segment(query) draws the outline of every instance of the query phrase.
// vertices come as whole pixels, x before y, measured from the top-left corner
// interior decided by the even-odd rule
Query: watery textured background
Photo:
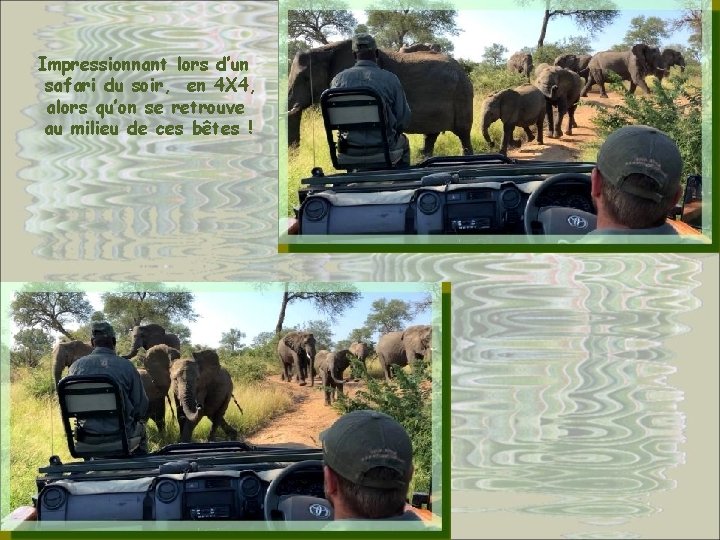
[[[270,2],[76,3],[2,3],[2,281],[296,281],[452,281],[452,501],[454,537],[710,538],[718,536],[718,443],[717,256],[497,254],[483,255],[290,255],[277,253],[277,159],[278,153],[277,4]],[[245,103],[248,111],[237,123],[253,118],[253,132],[233,137],[46,137],[39,132],[48,121],[44,109],[52,98],[41,91],[43,81],[62,77],[35,72],[38,53],[58,58],[215,59],[223,55],[249,60],[253,96],[225,97],[213,91],[194,99],[214,103],[232,100]],[[181,88],[192,78],[213,82],[216,72],[194,77],[172,71],[154,75],[172,91],[151,98],[162,103],[191,101]],[[162,123],[192,123],[167,114]],[[126,95],[124,101],[142,103],[150,98]],[[123,74],[115,80],[136,80],[140,76]],[[81,101],[97,103],[98,95]]]

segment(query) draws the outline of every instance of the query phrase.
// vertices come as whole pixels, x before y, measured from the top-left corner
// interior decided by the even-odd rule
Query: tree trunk
[[[542,22],[541,32],[538,40],[537,47],[538,49],[543,47],[544,41],[546,34],[547,26],[550,18],[549,1],[546,4],[546,8],[544,12],[543,23]]]
[[[283,325],[286,312],[287,305],[289,301],[289,292],[286,284],[286,288],[283,294],[283,298],[280,312],[276,326],[275,330],[275,334],[279,335],[282,330]]]

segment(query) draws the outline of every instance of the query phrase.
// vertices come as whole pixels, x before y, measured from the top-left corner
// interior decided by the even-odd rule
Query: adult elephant
[[[417,325],[408,327],[405,331],[391,332],[380,336],[376,350],[387,381],[391,379],[391,365],[404,366],[418,359],[429,358],[431,354],[432,338],[432,327],[428,325]]]
[[[181,442],[190,442],[194,428],[204,415],[213,423],[207,439],[213,440],[219,426],[233,440],[237,439],[238,431],[228,424],[224,417],[232,395],[233,385],[229,372],[220,366],[217,353],[211,349],[192,353],[192,358],[181,358],[173,362],[170,369],[171,385],[176,405],[176,412],[179,424]]]
[[[343,374],[350,364],[350,350],[344,349],[334,352],[324,350],[318,351],[316,356],[315,365],[321,377],[324,388],[325,396],[325,404],[330,405],[333,400],[336,399],[336,393],[343,394],[344,379]]]
[[[473,89],[471,81],[460,64],[447,55],[429,51],[410,54],[393,51],[379,50],[378,64],[398,77],[404,89],[412,114],[410,125],[405,132],[425,134],[424,155],[432,155],[435,142],[440,132],[451,131],[459,137],[464,154],[472,154],[470,135],[473,118]],[[315,103],[319,103],[320,94],[329,87],[331,81],[337,73],[354,65],[354,60],[351,49],[351,40],[344,40],[297,53],[291,66],[288,83],[288,144],[295,145],[300,143],[300,122],[303,110]]]
[[[661,81],[666,74],[669,73],[669,69],[673,66],[679,66],[682,72],[684,72],[686,65],[683,55],[679,51],[669,48],[665,48],[662,52],[661,56],[666,69],[656,70],[655,74]]]
[[[52,355],[53,374],[56,386],[61,378],[64,368],[68,367],[78,359],[91,353],[93,349],[92,345],[78,340],[66,342],[60,342],[53,348]]]
[[[555,66],[562,67],[570,70],[576,73],[586,80],[587,80],[589,73],[589,63],[593,55],[591,55],[562,54],[555,58],[554,63]]]
[[[530,80],[530,75],[533,69],[533,62],[532,57],[529,53],[517,52],[508,59],[507,66],[508,71],[521,74]]]
[[[349,352],[359,359],[364,364],[370,352],[370,348],[366,343],[362,342],[354,342],[348,347]]]
[[[665,63],[658,48],[642,44],[636,44],[630,50],[621,52],[611,51],[606,51],[595,54],[588,63],[589,76],[580,96],[587,96],[587,92],[597,83],[600,87],[600,97],[608,97],[604,86],[607,71],[613,71],[624,80],[630,81],[629,93],[633,93],[638,86],[647,94],[651,93],[645,81],[645,77],[665,70]]]
[[[529,129],[531,125],[536,126],[538,143],[543,145],[543,126],[546,109],[546,102],[545,97],[539,89],[531,85],[524,85],[511,89],[505,89],[487,97],[483,103],[482,110],[482,134],[488,144],[493,145],[489,133],[489,126],[497,120],[503,121],[503,135],[500,153],[506,155],[509,143],[518,148],[521,141],[513,139],[513,133],[516,126],[523,127],[530,142],[536,138]]]
[[[545,97],[546,112],[549,136],[555,138],[563,137],[561,126],[563,118],[567,112],[568,118],[568,125],[567,134],[572,136],[572,128],[577,126],[574,120],[574,113],[579,100],[582,83],[580,76],[576,73],[567,69],[556,66],[552,66],[545,69],[537,75],[534,84],[542,93]],[[554,124],[553,107],[557,107],[558,113],[557,123]]]
[[[159,431],[163,433],[165,426],[165,404],[171,384],[170,371],[170,366],[172,362],[180,357],[180,351],[163,344],[150,347],[143,359],[143,368],[138,369],[142,380],[144,389],[149,401],[147,417],[154,421]]]
[[[277,352],[282,364],[283,372],[281,375],[282,380],[290,382],[292,377],[291,371],[294,365],[296,382],[301,386],[305,385],[309,366],[310,385],[314,386],[316,343],[313,333],[298,331],[291,331],[278,342]]]
[[[155,324],[147,324],[149,325],[136,326],[131,330],[132,340],[132,347],[131,352],[123,356],[127,359],[133,358],[141,347],[147,351],[152,347],[156,345],[163,344],[178,350],[180,349],[180,339],[174,334],[170,333],[166,333],[165,329],[161,325]]]

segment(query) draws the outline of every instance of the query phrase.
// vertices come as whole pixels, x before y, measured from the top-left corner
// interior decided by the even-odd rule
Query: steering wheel
[[[270,523],[280,521],[295,521],[299,520],[310,521],[333,521],[333,508],[326,499],[304,495],[288,495],[282,496],[278,494],[279,487],[288,477],[299,472],[315,472],[323,476],[323,462],[319,460],[306,460],[294,463],[283,469],[271,482],[267,490],[264,501],[264,515],[265,521]]]
[[[524,216],[524,227],[526,235],[531,238],[535,235],[584,235],[594,230],[596,225],[596,215],[579,209],[555,206],[545,207],[539,207],[537,203],[541,196],[551,188],[559,184],[570,182],[585,184],[590,190],[590,175],[578,173],[561,173],[547,177],[542,183],[530,196],[525,207]]]

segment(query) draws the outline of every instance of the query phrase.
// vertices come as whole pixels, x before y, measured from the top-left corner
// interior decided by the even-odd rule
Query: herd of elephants
[[[487,96],[483,102],[482,119],[482,133],[485,140],[492,145],[488,129],[497,120],[503,121],[503,138],[500,152],[506,155],[509,144],[519,148],[520,142],[512,139],[515,126],[524,128],[530,142],[535,138],[529,130],[530,126],[536,126],[538,143],[543,143],[543,122],[547,116],[549,138],[562,137],[561,125],[564,115],[568,116],[567,134],[571,135],[575,126],[574,113],[579,101],[595,84],[599,85],[601,97],[607,97],[605,84],[609,70],[630,83],[631,94],[638,87],[650,93],[644,77],[654,75],[661,79],[673,64],[685,68],[684,58],[678,51],[668,48],[663,50],[643,44],[637,44],[625,51],[606,51],[590,55],[565,54],[557,57],[552,66],[543,63],[533,67],[532,54],[516,53],[508,59],[508,70],[522,74],[533,83],[505,89]],[[430,44],[420,44],[396,51],[378,50],[378,65],[396,74],[403,85],[412,113],[411,123],[405,132],[424,135],[423,155],[432,156],[436,140],[441,132],[449,131],[458,136],[465,156],[473,153],[470,135],[473,119],[473,86],[464,68],[455,60]],[[350,39],[296,53],[290,68],[288,86],[288,141],[290,145],[299,144],[302,111],[315,103],[319,103],[320,94],[328,88],[334,75],[354,64]],[[558,111],[555,122],[553,108]]]
[[[165,399],[171,405],[170,395],[173,396],[179,425],[181,442],[190,442],[194,428],[204,415],[213,423],[208,438],[214,440],[218,427],[222,429],[230,439],[237,439],[238,432],[224,418],[231,399],[242,410],[233,396],[233,382],[227,370],[221,366],[217,352],[210,349],[193,352],[190,358],[181,358],[179,338],[156,323],[133,327],[131,352],[122,356],[129,359],[135,357],[141,348],[146,351],[142,359],[143,368],[137,368],[149,401],[148,418],[153,420],[161,433],[165,427]],[[369,346],[361,342],[353,342],[349,348],[335,351],[316,350],[316,340],[311,332],[291,331],[278,341],[277,352],[282,368],[281,380],[291,382],[293,375],[298,384],[314,386],[315,376],[319,375],[325,388],[325,402],[329,405],[337,392],[343,393],[344,375],[354,356],[364,363],[370,352]],[[400,331],[383,334],[374,348],[387,380],[392,378],[391,365],[404,366],[418,359],[431,359],[432,329],[430,325],[415,325]],[[92,351],[91,344],[77,340],[58,343],[53,350],[52,364],[55,384],[61,379],[64,368]]]

